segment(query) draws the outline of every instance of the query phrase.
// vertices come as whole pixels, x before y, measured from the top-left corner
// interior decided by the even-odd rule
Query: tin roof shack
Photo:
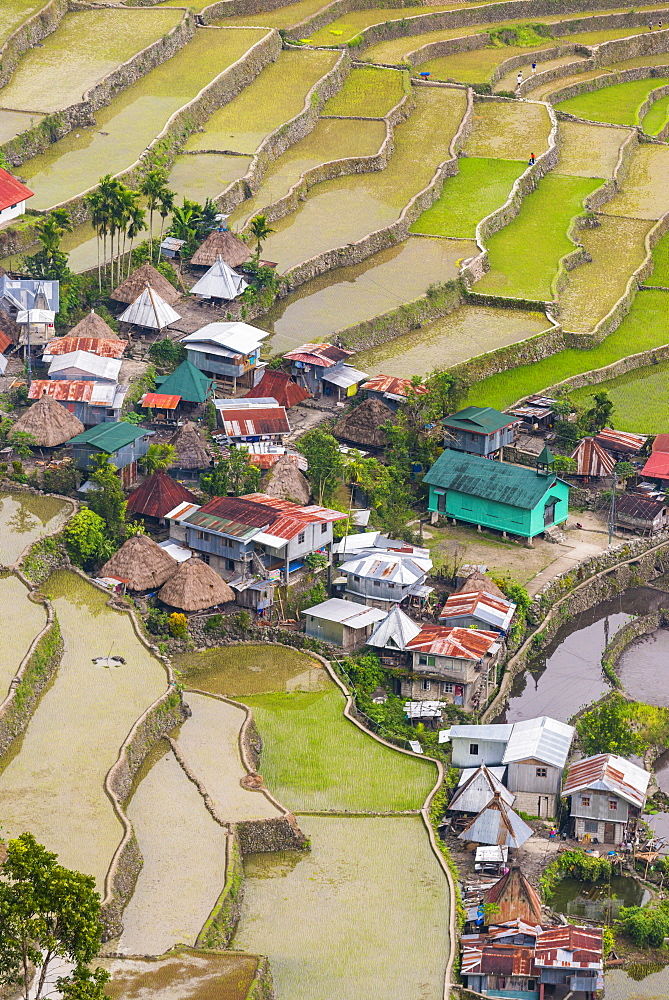
[[[513,724],[490,724],[486,725],[455,725],[440,734],[440,742],[452,742],[452,765],[459,768],[478,767],[483,764],[489,767],[501,765],[513,727]]]
[[[641,475],[645,478],[657,483],[662,487],[666,489],[669,485],[669,452],[657,450],[653,450],[641,471]]]
[[[113,423],[120,420],[124,400],[130,386],[102,382],[67,380],[33,380],[28,393],[28,399],[38,399],[45,395],[53,399],[82,422],[86,426],[93,426],[103,423]]]
[[[586,437],[581,440],[570,457],[576,462],[576,470],[574,474],[586,480],[597,480],[609,478],[612,474],[616,463],[615,459],[596,438]]]
[[[533,537],[566,520],[568,513],[569,485],[550,471],[536,470],[495,462],[448,449],[440,456],[424,478],[424,482],[429,485],[428,509],[436,514],[484,527],[526,538],[530,544]]]
[[[493,630],[507,636],[517,605],[504,599],[497,598],[480,590],[472,592],[453,594],[446,601],[439,615],[439,623],[445,626]]]
[[[423,590],[426,597],[432,589],[425,586],[425,579],[432,566],[432,562],[428,555],[421,557],[410,551],[376,548],[360,551],[352,558],[341,564],[338,571],[346,578],[345,593],[369,606],[378,607],[387,611],[395,604],[400,604]]]
[[[251,609],[260,615],[274,604],[274,582],[264,579],[231,582],[231,586],[235,594],[236,603],[243,607]]]
[[[539,974],[541,995],[566,996],[570,991],[574,1000],[582,996],[586,1000],[594,1000],[595,993],[603,988],[603,964],[602,931],[598,928],[569,925],[558,927],[544,928],[537,937],[534,961]]]
[[[646,441],[646,436],[615,430],[611,428],[603,428],[595,437],[596,442],[608,451],[617,461],[628,460],[639,453]]]
[[[145,329],[161,331],[181,318],[168,302],[161,297],[148,283],[143,291],[137,297],[118,317],[118,321],[129,325],[138,326]]]
[[[405,653],[408,642],[420,633],[421,627],[411,619],[396,604],[390,612],[377,626],[369,638],[367,644],[379,650],[382,665],[392,667],[404,666],[410,664],[412,660],[412,653]]]
[[[186,350],[188,360],[198,369],[211,378],[221,382],[223,387],[230,390],[234,394],[238,384],[253,387],[255,371],[258,367],[262,342],[269,334],[264,331],[243,322],[214,322],[183,338],[181,342]]]
[[[237,578],[246,579],[259,573],[276,581],[288,582],[291,574],[303,568],[305,557],[312,552],[325,552],[332,541],[332,524],[347,515],[315,505],[304,506],[263,494],[252,494],[242,497],[216,497],[179,521],[186,534],[185,541],[225,579]]]
[[[437,699],[457,705],[467,711],[473,711],[482,695],[485,699],[494,680],[494,669],[501,655],[502,644],[498,632],[456,628],[445,628],[439,625],[424,625],[416,636],[408,641],[406,648],[412,655],[411,675],[401,681],[401,695],[416,701]]]
[[[214,299],[230,301],[240,296],[248,285],[247,281],[230,267],[219,254],[216,261],[191,289],[190,293],[206,300]]]
[[[304,387],[307,391],[316,396],[324,395],[323,376],[326,371],[344,363],[354,352],[350,350],[337,347],[328,343],[308,343],[285,354],[283,358],[291,363],[291,374],[298,384]]]
[[[462,937],[461,976],[468,988],[485,996],[510,998],[510,1000],[540,1000],[538,971],[534,963],[534,944],[515,944],[512,939],[507,942],[491,940],[482,935],[467,935]]]
[[[520,420],[522,429],[528,432],[537,432],[549,430],[553,426],[555,398],[537,395],[529,397],[521,404],[508,410],[510,415]]]
[[[490,802],[486,804],[476,816],[470,820],[458,836],[460,840],[482,844],[486,844],[519,848],[532,836],[534,831],[515,812],[511,807],[507,805],[501,793],[496,792]]]
[[[573,836],[580,841],[617,845],[634,835],[639,817],[645,805],[650,776],[648,772],[622,757],[611,754],[601,754],[575,762],[569,769],[562,793],[568,799]]]
[[[358,649],[365,644],[376,623],[385,616],[377,609],[338,598],[332,598],[315,606],[306,609],[302,612],[305,619],[305,631],[307,635],[335,645],[348,652]]]
[[[224,445],[242,445],[252,442],[265,441],[278,444],[291,432],[286,410],[273,399],[252,398],[215,400],[217,420],[222,430],[215,433],[217,440]]]
[[[69,336],[51,339],[45,346],[41,361],[48,365],[54,357],[80,351],[106,358],[121,358],[127,346],[127,342],[116,338],[105,339],[97,337],[78,337]]]
[[[514,864],[485,895],[485,903],[496,905],[494,920],[495,925],[503,924],[509,921],[519,920],[531,925],[540,925],[542,921],[542,907],[541,900],[538,894],[523,874],[519,866]]]
[[[669,506],[666,496],[658,497],[648,496],[636,491],[624,493],[616,499],[614,511],[615,526],[642,535],[651,535],[664,530],[669,522]]]
[[[3,273],[0,277],[0,308],[18,323],[18,314],[26,310],[43,309],[56,313],[59,311],[59,281],[22,278],[14,279]],[[53,336],[53,328],[50,335]]]
[[[545,716],[514,723],[502,761],[507,767],[506,785],[516,796],[515,808],[530,814],[544,818],[555,816],[561,788],[562,775],[569,753],[575,730],[570,726]]]
[[[281,406],[288,409],[311,397],[310,393],[302,386],[293,381],[288,373],[278,369],[271,370],[267,368],[263,372],[259,381],[244,395],[243,399],[264,398],[272,398]]]
[[[507,805],[514,806],[515,795],[505,787],[500,780],[486,765],[482,765],[471,773],[470,777],[463,783],[459,784],[448,806],[448,812],[464,813],[477,815],[493,798],[496,794],[500,795]]]
[[[137,461],[147,453],[151,437],[154,432],[124,422],[100,424],[85,431],[72,439],[73,453],[73,460],[76,467],[83,471],[89,470],[93,464],[93,458],[99,455],[107,455],[111,464],[119,470],[124,488],[130,488],[137,480]]]
[[[369,379],[361,387],[367,394],[369,398],[374,398],[379,400],[387,406],[391,411],[395,412],[407,401],[407,397],[414,394],[423,395],[428,392],[427,386],[415,383],[409,379],[379,374]]]
[[[165,523],[165,516],[182,502],[197,504],[197,497],[163,471],[156,471],[141,485],[130,494],[127,501],[127,513],[131,515],[137,515],[148,518],[153,522]]]
[[[120,358],[108,357],[101,357],[95,354],[79,350],[68,353],[55,355],[49,365],[48,376],[52,380],[93,381],[117,384],[122,362]]]
[[[518,419],[503,413],[491,407],[470,406],[442,420],[445,431],[444,443],[446,448],[452,449],[487,458],[497,458],[500,454],[502,447],[512,445],[515,437]]]

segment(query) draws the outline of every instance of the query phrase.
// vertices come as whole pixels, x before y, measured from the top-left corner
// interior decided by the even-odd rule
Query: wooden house
[[[548,717],[543,716],[514,723],[502,760],[507,769],[506,786],[516,794],[515,807],[527,813],[544,818],[555,817],[561,790],[562,774],[567,761],[575,731],[573,727]]]
[[[161,331],[181,318],[168,302],[163,299],[148,283],[138,296],[118,317],[118,321],[129,325],[151,330]]]
[[[198,480],[200,473],[208,470],[211,466],[213,451],[203,434],[196,425],[189,421],[181,425],[171,437],[169,443],[176,451],[175,457],[169,469],[169,473],[172,477]]]
[[[74,465],[82,471],[87,471],[93,467],[94,456],[103,455],[107,456],[111,464],[119,470],[122,482],[125,488],[132,486],[137,478],[137,461],[147,453],[151,438],[155,432],[124,422],[104,423],[90,428],[72,439]]]
[[[48,374],[50,380],[94,381],[117,384],[122,363],[121,359],[117,357],[102,357],[96,354],[80,350],[76,350],[68,353],[54,355],[49,365]]]
[[[489,767],[501,765],[513,727],[513,724],[498,724],[476,725],[463,724],[454,726],[440,734],[440,740],[452,744],[452,765],[459,768],[476,768],[484,764]]]
[[[255,374],[259,364],[262,341],[270,334],[245,322],[213,322],[180,340],[187,353],[188,361],[194,366],[209,377],[221,381],[234,395],[238,385],[253,386]]]
[[[312,394],[318,396],[330,394],[330,385],[324,385],[324,380],[328,372],[339,370],[345,365],[346,359],[352,355],[354,351],[338,347],[328,343],[308,343],[285,354],[284,359],[290,362],[292,375],[295,380]],[[367,377],[361,373],[356,374],[362,376],[358,381],[354,381],[348,388],[346,395],[354,395],[357,390],[357,385],[364,381]]]
[[[641,491],[625,492],[616,498],[614,510],[615,526],[641,535],[651,535],[665,530],[669,522],[669,502],[664,494],[649,495]]]
[[[374,548],[363,550],[341,564],[339,571],[346,580],[345,593],[353,600],[386,610],[409,599],[414,595],[427,597],[432,589],[425,585],[426,576],[432,567],[432,562],[429,556],[421,557],[414,554],[409,546],[409,551]]]
[[[646,479],[653,481],[665,489],[669,486],[669,452],[654,449],[645,464],[640,474]],[[663,438],[668,435],[662,435]]]
[[[108,340],[119,339],[117,334],[101,316],[92,309],[69,331],[68,336],[74,338],[84,338]]]
[[[429,486],[428,509],[433,512],[460,521],[526,538],[531,544],[531,539],[551,527],[565,522],[568,515],[569,485],[552,472],[540,468],[536,470],[510,465],[447,449],[442,454],[422,480]]]
[[[495,907],[494,917],[487,921],[497,925],[512,921],[519,920],[530,925],[542,925],[542,907],[541,900],[538,894],[523,874],[519,866],[514,864],[485,895],[485,904]]]
[[[315,606],[305,609],[302,613],[305,619],[305,631],[307,635],[335,645],[348,652],[358,649],[365,644],[374,627],[385,615],[377,609],[369,608],[364,605],[337,598],[332,598]]]
[[[411,674],[401,681],[401,694],[415,701],[436,699],[454,704],[469,712],[475,708],[482,694],[485,699],[494,680],[494,669],[500,657],[502,646],[498,632],[457,628],[447,628],[437,625],[423,625],[419,633],[407,642],[406,651],[412,655]]]
[[[88,427],[103,423],[113,423],[120,420],[125,396],[129,389],[129,385],[121,385],[111,382],[100,382],[88,380],[33,380],[28,393],[28,399],[39,399],[46,394]]]
[[[257,398],[249,399],[244,397],[240,399],[224,399],[215,401],[218,425],[221,429],[215,435],[218,442],[224,445],[244,445],[252,442],[265,441],[280,445],[290,432],[290,426],[285,409],[274,400]]]
[[[577,761],[570,766],[562,793],[569,801],[569,809],[573,836],[580,841],[602,844],[619,845],[625,840],[634,836],[639,818],[645,805],[650,773],[622,757],[612,754],[602,754]]]
[[[493,797],[481,810],[478,814],[467,822],[458,838],[464,841],[515,848],[521,847],[533,834],[532,828],[508,805],[500,792],[496,792]]]
[[[534,963],[539,975],[540,1000],[553,996],[571,996],[572,1000],[595,1000],[604,987],[602,928],[584,927],[567,924],[559,927],[543,927],[536,939]]]
[[[504,446],[513,444],[517,426],[519,422],[517,418],[503,413],[491,407],[470,406],[442,420],[445,432],[444,444],[446,448],[488,458],[497,458]]]

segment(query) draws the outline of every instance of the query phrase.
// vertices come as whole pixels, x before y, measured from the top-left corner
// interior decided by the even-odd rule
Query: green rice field
[[[395,70],[387,70],[370,67],[352,68],[340,91],[327,101],[322,112],[323,115],[380,118],[389,113],[402,99],[406,92],[405,88],[406,76]]]
[[[653,266],[653,270],[651,276],[646,279],[648,284],[669,288],[669,235],[663,235],[655,246],[652,252]]]
[[[616,429],[620,430],[652,435],[669,432],[669,362],[664,362],[632,371],[611,380],[575,390],[570,395],[574,402],[582,406],[589,403],[588,396],[594,392],[607,392],[614,404],[613,421]]]
[[[643,130],[650,135],[657,135],[666,124],[669,118],[669,95],[665,95],[654,102],[650,109],[643,118],[642,123]]]
[[[539,392],[569,377],[604,367],[633,353],[639,353],[669,343],[669,299],[664,291],[647,290],[638,293],[628,314],[617,329],[606,337],[602,343],[589,350],[567,349],[533,364],[520,366],[477,382],[469,395],[469,402],[505,410],[523,396]]]
[[[18,111],[49,113],[81,101],[83,94],[118,66],[167,33],[182,20],[183,11],[176,9],[155,10],[150,8],[93,10],[66,14],[56,31],[47,36],[40,47],[33,48],[23,56],[10,82],[0,93],[0,107]]]
[[[459,159],[459,174],[446,180],[440,198],[413,223],[410,232],[432,235],[458,237],[474,237],[477,223],[506,202],[514,182],[527,167],[527,163],[510,160],[470,157],[464,157]]]
[[[556,275],[561,257],[575,249],[567,234],[571,220],[582,211],[584,198],[602,183],[596,179],[546,174],[535,190],[524,199],[519,215],[488,240],[490,270],[476,285],[477,291],[492,294],[549,301],[552,297],[551,284]]]
[[[23,22],[36,13],[45,5],[46,0],[3,0],[0,10],[0,47],[6,40]]]
[[[561,110],[588,120],[607,122],[613,124],[633,126],[639,124],[639,109],[651,91],[661,86],[669,84],[669,78],[654,77],[646,79],[616,84],[560,102],[554,105]],[[669,55],[664,55],[665,61],[669,61]]]
[[[326,0],[298,0],[298,2],[283,5],[271,11],[254,14],[247,14],[218,19],[215,23],[222,26],[254,26],[271,27],[279,29],[289,28],[322,9],[326,4]],[[209,4],[212,0],[196,0],[194,9],[201,9]],[[173,0],[165,0],[166,4]]]

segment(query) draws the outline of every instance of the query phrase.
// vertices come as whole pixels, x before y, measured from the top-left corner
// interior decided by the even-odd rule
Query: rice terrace
[[[617,0],[189,0],[0,0],[0,638],[0,1000],[474,1000],[633,1000],[669,996],[669,724],[666,651],[669,613],[669,2],[624,8]]]

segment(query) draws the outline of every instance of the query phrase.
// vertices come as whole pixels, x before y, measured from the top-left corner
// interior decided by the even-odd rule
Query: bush
[[[170,623],[168,614],[152,607],[148,612],[146,620],[146,628],[149,633],[156,636],[163,636],[169,631]]]
[[[217,631],[222,627],[224,619],[222,614],[213,614],[206,622],[203,629],[207,632],[213,632]]]
[[[169,615],[169,631],[173,638],[186,638],[188,634],[187,619],[183,613],[175,612]]]
[[[63,531],[67,552],[74,564],[83,568],[91,564],[107,555],[108,543],[105,532],[105,524],[102,518],[90,509],[83,508],[69,520]]]
[[[618,924],[638,948],[659,948],[663,946],[665,937],[669,936],[669,910],[666,904],[662,904],[654,910],[648,907],[624,907],[620,909]]]

